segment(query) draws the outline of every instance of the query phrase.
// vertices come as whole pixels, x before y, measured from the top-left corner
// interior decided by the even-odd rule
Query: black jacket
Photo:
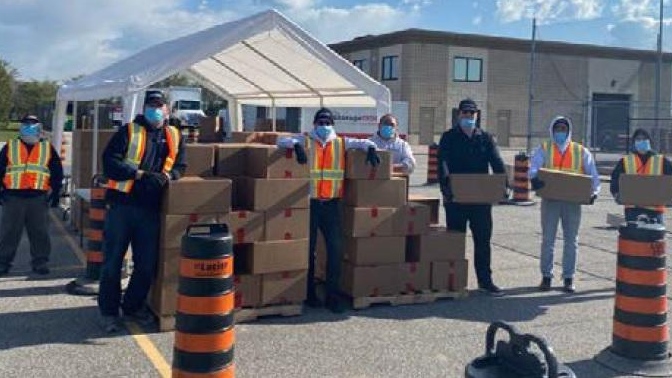
[[[610,187],[610,191],[614,197],[620,192],[619,187],[619,178],[622,173],[624,173],[624,158],[621,158],[612,172],[611,177]],[[672,175],[672,164],[667,158],[663,158],[663,175]],[[650,151],[645,154],[639,156],[643,157],[643,162],[645,165],[650,157],[655,155],[655,152]]]
[[[505,167],[498,148],[494,140],[491,135],[479,128],[476,128],[471,138],[466,135],[460,127],[455,127],[443,133],[439,144],[438,155],[438,175],[442,193],[445,195],[447,190],[447,186],[446,174],[455,173],[489,173],[491,168],[494,173],[505,173]]]
[[[106,178],[118,181],[134,180],[137,170],[125,161],[128,145],[128,123],[117,131],[106,147],[103,154],[103,171]],[[140,165],[139,169],[148,172],[162,172],[165,159],[168,155],[168,147],[165,136],[165,130],[151,127],[142,115],[138,115],[134,122],[144,126],[147,131],[147,136],[144,155]],[[127,194],[116,190],[108,190],[106,198],[108,202],[135,205],[153,209],[160,209],[162,191],[150,188],[142,179],[135,181],[131,192]],[[173,180],[177,180],[183,175],[186,168],[184,139],[180,138],[177,157],[170,174]]]
[[[50,143],[51,153],[51,157],[48,163],[48,167],[50,171],[50,185],[53,193],[60,193],[63,181],[63,170],[60,155]],[[0,151],[0,187],[4,187],[2,183],[5,176],[8,164],[8,143]],[[3,190],[4,194],[25,197],[33,197],[45,194],[43,190]],[[22,143],[27,147],[29,154],[34,146],[23,142]]]

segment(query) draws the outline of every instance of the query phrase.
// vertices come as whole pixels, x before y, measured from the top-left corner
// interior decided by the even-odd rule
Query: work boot
[[[154,314],[145,307],[144,307],[139,310],[129,314],[129,313],[124,312],[124,316],[125,320],[134,322],[142,326],[147,326],[153,324],[155,320]]]
[[[319,308],[324,307],[324,302],[318,297],[316,293],[313,292],[308,294],[306,299],[305,302],[306,305],[312,308]]]
[[[564,281],[563,287],[563,291],[567,293],[573,293],[577,290],[576,289],[573,283],[573,279],[571,278],[565,278]]]
[[[501,296],[503,295],[502,290],[498,286],[491,282],[488,283],[480,284],[479,285],[479,290],[492,296]]]
[[[539,290],[542,291],[549,291],[551,288],[551,277],[543,277],[542,280],[541,284],[539,286]]]
[[[1,265],[0,266],[0,276],[2,276],[8,274],[10,269],[9,266]]]
[[[343,313],[347,310],[348,306],[345,299],[341,296],[336,294],[332,294],[327,297],[326,306],[332,313],[339,314]]]
[[[102,316],[101,319],[101,328],[107,333],[114,333],[119,332],[121,327],[120,326],[119,318],[116,316]]]
[[[32,271],[37,274],[40,275],[46,275],[50,273],[50,269],[45,265],[43,265],[39,266],[33,267]]]

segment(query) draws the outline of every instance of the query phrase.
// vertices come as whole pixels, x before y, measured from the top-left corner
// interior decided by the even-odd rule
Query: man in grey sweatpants
[[[543,199],[541,206],[542,243],[541,250],[540,267],[542,279],[539,289],[543,291],[550,291],[552,278],[554,247],[557,231],[558,223],[561,222],[564,242],[563,249],[563,291],[570,293],[575,292],[574,278],[578,245],[578,234],[581,218],[581,205],[577,203]],[[592,191],[591,204],[593,204],[600,190],[600,180],[594,160],[590,151],[578,143],[571,140],[572,123],[568,118],[559,116],[551,122],[549,129],[551,138],[540,145],[534,152],[532,156],[529,174],[533,190],[538,190],[546,184],[537,177],[539,168],[544,168],[590,175],[592,179]]]

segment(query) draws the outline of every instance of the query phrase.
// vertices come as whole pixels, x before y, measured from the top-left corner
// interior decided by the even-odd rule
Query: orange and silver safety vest
[[[546,157],[544,166],[549,169],[565,171],[569,171],[575,173],[584,173],[583,158],[583,148],[580,143],[570,142],[564,153],[563,154],[554,142],[546,141],[541,145]]]
[[[7,157],[8,163],[3,183],[6,189],[15,190],[35,190],[48,191],[50,188],[50,177],[49,162],[51,158],[51,147],[49,141],[41,141],[34,145],[32,149],[28,153],[28,148],[18,139],[13,139],[7,142]]]
[[[125,162],[137,169],[140,165],[144,156],[146,143],[146,130],[144,126],[134,123],[130,123],[128,127],[128,147],[126,155]],[[168,173],[171,171],[177,156],[179,144],[180,133],[178,129],[172,126],[164,126],[166,140],[168,147],[168,155],[165,159],[162,171]],[[133,186],[134,180],[120,181],[111,180],[108,180],[107,188],[117,190],[129,194]]]
[[[338,137],[328,142],[324,146],[314,139],[306,137],[306,143],[310,152],[309,160],[310,168],[310,192],[311,198],[326,199],[341,198],[343,195],[343,185],[345,165],[345,143],[342,137]]]
[[[624,174],[648,175],[655,176],[663,175],[664,156],[660,155],[653,155],[648,158],[646,164],[642,164],[642,159],[636,154],[629,154],[623,158]],[[636,207],[652,210],[661,213],[665,212],[665,206],[638,206]],[[631,208],[635,206],[625,206]]]

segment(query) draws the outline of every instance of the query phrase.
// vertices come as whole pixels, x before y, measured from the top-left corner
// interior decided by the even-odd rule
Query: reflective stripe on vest
[[[571,142],[570,143],[564,153],[564,155],[556,145],[556,144],[550,141],[546,141],[541,145],[545,153],[545,160],[544,167],[549,169],[573,172],[576,173],[584,173],[583,160],[583,149],[581,143]]]
[[[128,147],[125,159],[125,162],[136,169],[140,166],[145,153],[146,139],[146,130],[144,126],[134,123],[130,123],[128,127]],[[180,133],[178,129],[172,126],[164,126],[165,134],[168,150],[168,154],[165,158],[162,171],[167,174],[171,171],[176,159],[179,147]],[[107,188],[117,190],[126,193],[130,193],[134,184],[134,180],[118,181],[112,180],[108,180]]]
[[[645,165],[637,154],[629,154],[623,158],[624,174],[648,175],[657,176],[663,174],[664,157],[661,155],[654,155],[650,156]],[[665,206],[661,205],[662,206],[638,206],[636,207],[652,210],[661,213],[665,213]],[[633,208],[636,206],[627,205],[626,208]]]
[[[343,196],[343,184],[345,165],[345,144],[343,138],[339,137],[329,142],[324,146],[314,139],[307,137],[306,143],[310,143],[309,149],[310,151],[309,161],[310,167],[310,192],[311,198],[327,199],[340,198]]]
[[[49,162],[51,158],[51,147],[48,141],[41,141],[34,145],[29,154],[27,147],[18,139],[11,139],[7,145],[7,157],[8,163],[3,183],[6,189],[17,190],[37,190],[48,191],[50,188],[50,177]]]

